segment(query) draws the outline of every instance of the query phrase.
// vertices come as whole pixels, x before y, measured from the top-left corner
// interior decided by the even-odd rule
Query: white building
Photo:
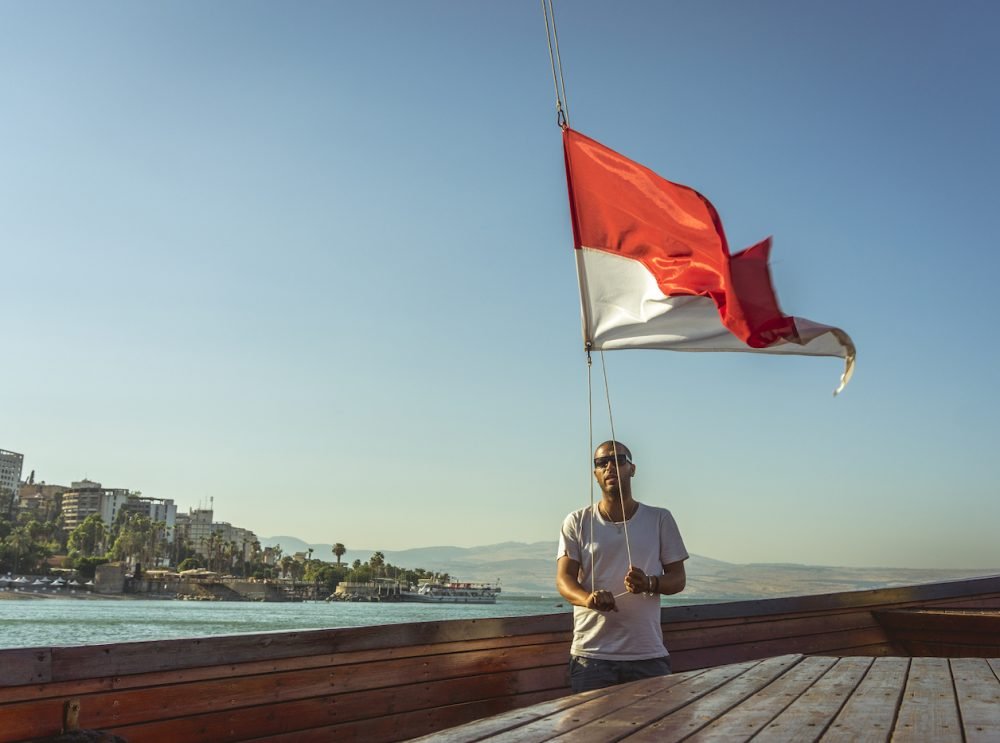
[[[8,518],[12,518],[17,503],[19,486],[23,464],[23,455],[15,452],[0,449],[0,515]]]
[[[168,543],[173,541],[177,510],[173,500],[146,497],[133,493],[127,489],[113,488],[104,488],[100,483],[87,480],[71,483],[71,489],[62,494],[62,514],[65,529],[70,532],[91,515],[98,514],[107,526],[112,526],[122,510],[141,514],[153,520],[166,523],[166,536]]]
[[[68,533],[72,531],[91,515],[99,515],[106,525],[110,526],[127,500],[129,493],[128,489],[104,489],[102,483],[86,480],[73,482],[69,490],[63,494],[62,505],[62,512],[64,527]]]
[[[227,522],[215,522],[213,509],[189,509],[188,514],[177,514],[177,532],[183,533],[192,550],[206,558],[211,556],[212,548],[212,536],[217,534],[216,545],[234,543],[242,554],[244,560],[249,559],[252,545],[257,541],[256,535],[250,530],[234,526]]]

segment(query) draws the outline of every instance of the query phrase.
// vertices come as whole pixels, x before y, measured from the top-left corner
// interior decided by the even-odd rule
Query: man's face
[[[594,456],[595,464],[594,473],[599,486],[604,493],[617,495],[621,492],[619,485],[624,485],[625,493],[630,494],[630,480],[635,471],[635,466],[628,460],[632,459],[624,447],[619,446],[617,450],[618,459],[616,464],[614,447],[609,444],[599,446]]]

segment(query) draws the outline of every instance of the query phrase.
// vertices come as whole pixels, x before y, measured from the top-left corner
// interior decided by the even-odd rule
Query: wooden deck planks
[[[837,662],[833,657],[812,657],[802,659],[783,674],[722,717],[715,720],[689,739],[692,743],[723,740],[741,740],[755,734],[773,721],[776,717],[805,692]]]
[[[792,655],[756,662],[741,663],[614,687],[600,696],[573,695],[547,710],[527,708],[505,718],[501,727],[492,728],[490,719],[439,734],[446,743],[470,743],[485,740],[507,743],[605,743],[609,741],[684,741],[688,743],[719,741],[858,743],[991,742],[1000,740],[1000,659],[878,658],[839,658]],[[566,706],[579,699],[585,700],[571,708]]]
[[[817,739],[840,710],[845,701],[854,690],[872,663],[873,658],[841,658],[759,732],[755,740],[775,742],[801,743]]]
[[[964,736],[967,743],[992,743],[997,740],[998,731],[1000,731],[1000,681],[987,659],[952,659],[950,663]]]
[[[959,743],[963,739],[949,663],[946,659],[932,658],[913,658],[911,663],[893,734],[893,740],[900,743],[933,741],[937,743]]]
[[[824,733],[823,743],[873,743],[886,741],[892,730],[898,707],[905,685],[910,662],[909,658],[880,658],[875,660],[859,685]]]
[[[413,743],[471,743],[488,738],[495,738],[498,734],[527,725],[535,721],[570,709],[596,696],[602,696],[606,690],[597,690],[563,697],[524,709],[519,709],[452,729],[413,739]]]
[[[782,675],[801,661],[801,655],[787,655],[764,660],[710,693],[688,704],[671,714],[636,732],[626,739],[632,743],[644,741],[680,741],[697,732],[750,697]]]
[[[551,739],[552,743],[601,743],[623,739],[650,724],[708,694],[759,664],[758,662],[748,662],[696,672],[674,679],[674,683],[667,684],[664,678],[662,691],[630,704],[613,714],[592,721],[576,729],[565,732]]]
[[[550,740],[568,732],[575,732],[587,724],[618,713],[624,708],[650,696],[654,696],[685,679],[669,676],[639,681],[603,690],[583,704],[498,735],[493,739],[505,743],[517,743],[521,741]]]

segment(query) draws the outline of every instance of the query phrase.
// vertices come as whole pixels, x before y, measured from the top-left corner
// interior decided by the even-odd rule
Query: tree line
[[[56,555],[65,555],[63,566],[76,569],[83,580],[93,579],[98,564],[121,562],[146,568],[168,564],[180,571],[198,568],[242,578],[285,579],[314,585],[322,592],[332,593],[340,582],[366,583],[378,579],[392,579],[405,586],[417,586],[420,581],[435,578],[448,583],[449,574],[437,574],[423,569],[396,566],[386,561],[384,553],[377,551],[366,561],[356,559],[349,565],[341,561],[347,547],[337,541],[332,547],[333,563],[314,557],[314,550],[309,547],[304,561],[284,554],[280,545],[262,548],[258,540],[239,542],[224,539],[222,531],[215,531],[206,540],[201,551],[196,551],[181,532],[176,532],[172,543],[168,542],[167,523],[123,509],[110,526],[98,515],[91,515],[67,534],[58,520],[42,521],[24,516],[15,520],[0,514],[0,574],[45,574],[49,572],[48,559]]]

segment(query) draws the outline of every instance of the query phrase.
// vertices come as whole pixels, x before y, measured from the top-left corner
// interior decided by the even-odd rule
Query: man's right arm
[[[617,611],[613,594],[608,591],[598,590],[591,593],[581,586],[578,579],[580,567],[580,563],[565,555],[557,560],[557,577],[556,584],[560,594],[572,604],[600,611]]]

